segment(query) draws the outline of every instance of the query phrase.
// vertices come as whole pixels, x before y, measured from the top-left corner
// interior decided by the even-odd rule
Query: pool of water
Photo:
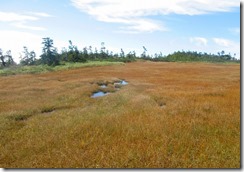
[[[115,90],[117,91],[123,86],[128,84],[129,83],[124,80],[119,80],[113,83],[114,85]],[[94,92],[91,97],[91,98],[95,98],[104,96],[110,94],[110,92],[102,91],[98,90],[100,91]],[[99,87],[102,88],[108,88],[108,85],[105,83],[103,83],[99,84],[98,82]]]
[[[129,83],[124,80],[120,80],[120,81],[114,83],[114,85],[118,85],[116,84],[123,85],[127,85]]]
[[[100,91],[98,92],[93,93],[91,97],[94,98],[101,97],[106,95],[110,93],[107,92]]]
[[[123,85],[127,85],[129,83],[124,80],[121,80],[120,84]]]
[[[107,85],[103,84],[104,85],[100,85],[101,88],[107,88]]]

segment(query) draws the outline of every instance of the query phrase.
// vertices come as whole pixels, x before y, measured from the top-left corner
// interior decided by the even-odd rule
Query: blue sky
[[[64,47],[68,47],[68,41],[72,40],[73,44],[78,46],[79,49],[90,46],[100,49],[101,42],[105,42],[105,47],[109,50],[119,54],[121,47],[126,53],[135,50],[139,56],[143,51],[142,45],[147,48],[148,54],[152,54],[161,52],[165,55],[179,50],[192,51],[198,51],[218,54],[216,53],[223,50],[227,53],[235,54],[238,59],[240,56],[240,1],[236,0],[169,0],[171,1],[157,0],[60,0],[56,1],[52,0],[9,0],[1,2],[0,11],[0,47],[4,51],[11,50],[16,62],[23,50],[23,46],[27,46],[29,50],[34,50],[39,56],[42,49],[41,41],[45,37],[51,37],[54,41],[54,46],[60,50]]]

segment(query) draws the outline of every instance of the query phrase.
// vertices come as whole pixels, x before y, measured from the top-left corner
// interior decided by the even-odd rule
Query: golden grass
[[[85,68],[31,75],[20,75],[0,77],[0,157],[0,167],[5,168],[240,168],[240,64],[177,63],[145,62],[136,62],[118,66],[108,66]],[[90,97],[93,92],[99,89],[98,82],[111,82],[119,79],[126,79],[130,85],[123,86],[120,90],[103,97],[94,99]],[[112,86],[106,89],[112,90]]]

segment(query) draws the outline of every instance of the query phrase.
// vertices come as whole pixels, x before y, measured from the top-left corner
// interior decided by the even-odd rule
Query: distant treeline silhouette
[[[29,51],[27,47],[24,46],[23,54],[20,58],[20,65],[39,65],[43,64],[51,66],[55,66],[60,64],[63,62],[79,62],[84,63],[88,61],[104,61],[132,62],[138,59],[151,60],[149,61],[178,62],[176,61],[186,62],[200,61],[207,62],[239,62],[240,60],[235,58],[235,53],[234,57],[230,54],[226,54],[223,50],[217,54],[211,54],[193,51],[178,51],[171,54],[165,56],[160,53],[159,54],[155,53],[154,56],[149,56],[147,53],[147,49],[143,45],[143,52],[138,56],[135,51],[130,51],[129,53],[125,54],[122,48],[120,53],[114,53],[106,49],[104,41],[103,43],[102,41],[100,51],[96,48],[93,50],[91,46],[83,48],[82,50],[78,50],[77,46],[73,45],[72,41],[69,41],[69,45],[68,48],[63,48],[61,52],[62,53],[58,53],[57,48],[53,46],[53,40],[48,37],[43,39],[42,45],[43,43],[42,53],[39,59],[36,58],[36,53],[33,51]],[[0,68],[8,67],[14,65],[18,65],[14,61],[11,54],[11,50],[9,50],[4,54],[1,48],[0,51]]]

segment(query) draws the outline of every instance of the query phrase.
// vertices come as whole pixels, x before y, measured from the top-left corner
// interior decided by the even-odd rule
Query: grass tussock
[[[41,109],[41,113],[48,113],[53,112],[56,108],[52,106],[47,106],[49,107],[44,107]]]
[[[135,62],[124,65],[80,68],[73,70],[68,70],[32,75],[5,76],[0,79],[1,88],[0,92],[0,166],[4,168],[240,168],[240,65],[236,64],[172,63]],[[118,90],[106,96],[95,99],[90,97],[92,92],[98,89],[103,84],[107,84],[108,88],[103,89],[112,89],[113,81],[123,77],[129,84]]]
[[[26,120],[33,115],[27,114],[28,115],[23,114],[25,115],[21,114],[16,114],[18,115],[11,116],[10,119],[12,119],[16,121],[21,121]]]

